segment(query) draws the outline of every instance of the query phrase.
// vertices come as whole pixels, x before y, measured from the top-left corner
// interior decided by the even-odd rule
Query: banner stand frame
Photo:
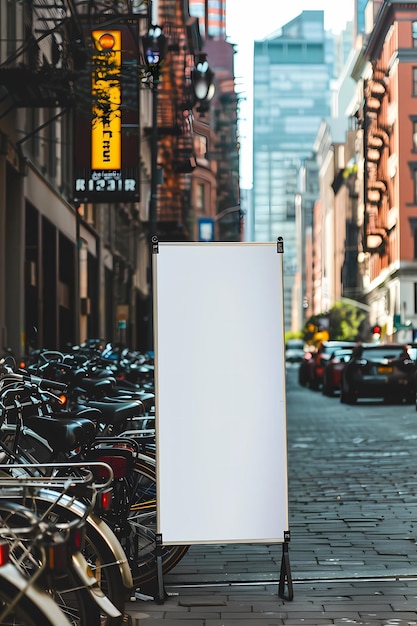
[[[164,604],[166,594],[163,581],[163,575],[162,560],[163,544],[162,533],[157,533],[155,536],[155,551],[156,561],[157,583],[157,591],[156,602],[161,605]]]
[[[278,588],[278,595],[283,599],[287,600],[292,601],[294,596],[289,556],[289,551],[290,531],[286,531],[284,534],[284,541],[282,545],[282,555],[280,572],[280,576]],[[287,587],[287,594],[284,592]]]
[[[290,563],[289,554],[290,531],[286,531],[284,534],[284,540],[282,544],[282,555],[278,591],[278,596],[285,600],[292,601],[294,597],[293,586]],[[158,605],[163,605],[167,596],[163,580],[162,555],[163,547],[162,533],[157,533],[155,537],[155,551],[156,561],[157,583],[157,588],[156,601]]]
[[[256,250],[256,254],[248,257],[244,252],[248,246],[244,245],[237,246],[222,244],[218,247],[214,244],[186,244],[178,245],[168,243],[164,244],[164,255],[159,248],[159,242],[157,237],[152,237],[153,289],[154,328],[155,338],[156,372],[160,372],[155,392],[158,399],[160,413],[164,416],[164,411],[166,404],[164,394],[160,399],[160,389],[169,390],[171,386],[167,383],[167,372],[171,372],[170,365],[179,337],[183,340],[183,334],[172,332],[172,328],[177,324],[178,328],[184,327],[185,323],[189,324],[193,332],[189,332],[189,336],[196,336],[200,342],[186,343],[187,352],[181,343],[181,347],[185,354],[195,355],[195,345],[198,345],[198,350],[209,359],[214,351],[212,344],[207,341],[207,337],[212,336],[206,330],[213,327],[222,330],[215,336],[214,345],[221,345],[222,351],[225,346],[236,346],[240,348],[231,353],[230,361],[242,375],[240,361],[236,362],[235,353],[241,354],[241,335],[248,327],[253,328],[253,320],[257,320],[257,311],[252,311],[253,307],[248,306],[247,293],[247,284],[254,285],[258,301],[261,297],[272,306],[264,308],[269,314],[264,313],[261,317],[262,324],[255,326],[256,333],[250,336],[252,340],[248,342],[248,352],[253,348],[254,341],[253,336],[258,337],[258,343],[264,346],[264,328],[274,328],[273,339],[280,349],[283,340],[280,336],[279,325],[275,321],[283,319],[283,301],[274,285],[282,285],[283,278],[282,265],[282,259],[279,263],[278,282],[276,280],[275,265],[269,252],[263,248],[270,245],[251,247]],[[160,532],[155,534],[155,554],[156,580],[155,599],[158,604],[163,604],[168,595],[164,587],[163,558],[163,532],[168,545],[201,543],[222,543],[221,538],[228,543],[232,537],[234,543],[239,543],[239,539],[247,539],[251,537],[257,537],[262,543],[262,538],[274,536],[277,527],[288,527],[288,519],[279,519],[284,515],[278,505],[280,498],[278,497],[272,505],[265,507],[260,526],[261,530],[264,526],[268,531],[259,532],[259,523],[254,530],[252,517],[245,526],[239,523],[246,516],[236,517],[236,507],[229,519],[234,520],[239,532],[231,535],[229,526],[224,537],[214,532],[217,528],[213,522],[210,526],[211,517],[203,517],[209,522],[205,527],[205,532],[201,530],[197,537],[188,519],[179,527],[178,520],[173,521],[172,516],[168,515],[168,521],[164,516],[166,511],[170,511],[170,495],[173,491],[167,488],[171,474],[164,474],[158,464],[159,475],[167,478],[166,483],[162,479],[157,493],[158,502],[162,502],[157,518]],[[202,324],[200,312],[202,305],[213,302],[212,295],[229,294],[230,276],[224,272],[224,267],[236,269],[237,258],[239,262],[239,271],[245,281],[233,282],[234,294],[232,311],[234,318],[239,320],[239,324],[233,327],[234,332],[231,337],[225,335],[223,318],[219,317],[218,310],[206,305],[212,316],[206,324]],[[278,596],[285,600],[293,600],[293,590],[289,554],[290,530],[285,530],[282,538],[276,537],[272,542],[282,543],[282,554],[278,582]],[[285,370],[280,392],[265,395],[269,401],[274,400],[274,412],[277,406],[284,406],[283,425],[278,419],[278,426],[270,418],[271,411],[267,412],[266,424],[284,446],[281,464],[285,464],[286,454],[285,442],[287,438],[282,435],[281,430],[285,429]],[[172,440],[166,434],[172,434],[167,427],[167,432],[161,428],[159,445],[161,451],[159,462],[163,470],[167,469],[162,465],[161,458],[165,461],[164,451],[169,462],[172,445]],[[193,248],[193,272],[188,272],[189,262],[182,249],[187,247]],[[267,475],[265,481],[273,484],[279,494],[287,493],[288,485],[277,484]],[[275,364],[277,350],[265,350],[266,356],[265,361]],[[279,258],[284,252],[284,242],[282,237],[278,237],[276,243],[276,252]],[[182,306],[174,309],[175,316],[169,305],[173,299],[178,298]],[[206,509],[206,500],[197,499],[196,511]],[[204,397],[205,386],[196,384],[196,388],[199,394],[197,398]],[[278,469],[272,476],[285,476],[287,469],[283,472],[280,464],[276,463]],[[259,277],[259,271],[263,270],[264,281],[256,281],[254,277],[257,268]],[[235,247],[239,256],[233,254],[231,258],[227,249]],[[202,409],[200,422],[204,427],[206,411]],[[182,465],[179,471],[180,475],[189,477]],[[195,481],[190,480],[191,492],[195,493]],[[233,425],[233,417],[238,413],[233,411],[228,423]],[[250,413],[245,404],[244,409],[245,417],[250,417]],[[266,381],[256,380],[263,390]],[[196,434],[207,435],[203,427]],[[243,302],[244,306],[238,309],[236,304]],[[245,440],[239,440],[241,447],[245,445]],[[186,277],[178,282],[177,276]],[[186,423],[187,413],[185,418],[181,415],[182,420]],[[206,439],[196,436],[197,441]],[[241,315],[241,310],[245,310],[245,315]],[[198,494],[202,490],[198,484]],[[233,449],[239,450],[238,444]],[[235,280],[236,270],[232,276]],[[235,331],[241,329],[240,335]],[[206,263],[208,255],[210,263]],[[270,538],[266,543],[272,543]],[[226,357],[230,354],[226,350]],[[205,268],[210,267],[210,272]],[[271,371],[275,372],[274,366]],[[193,297],[189,297],[190,292]]]

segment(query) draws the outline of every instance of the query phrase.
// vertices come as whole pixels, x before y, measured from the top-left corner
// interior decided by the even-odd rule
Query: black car
[[[345,364],[342,374],[340,401],[344,403],[351,404],[355,403],[358,398],[381,398],[385,401],[404,401],[409,404],[416,403],[416,363],[408,347],[400,344],[363,344],[356,347],[349,362]]]

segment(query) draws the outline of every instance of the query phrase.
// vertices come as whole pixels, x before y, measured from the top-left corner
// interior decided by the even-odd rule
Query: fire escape
[[[218,214],[225,215],[219,222],[219,241],[240,241],[242,213],[239,208],[239,169],[237,135],[237,98],[232,80],[219,81],[222,92],[217,100],[215,112],[215,125],[217,137],[216,150],[216,157],[218,164]]]
[[[388,100],[387,96],[388,82],[387,73],[382,69],[375,66],[372,77],[366,81],[364,114],[365,130],[365,218],[364,222],[365,250],[371,253],[371,263],[378,275],[382,268],[386,266],[389,261],[390,241],[391,231],[387,228],[390,194],[388,168],[390,145],[390,129],[387,122],[388,116]]]
[[[161,74],[161,83],[159,89],[157,118],[158,122],[158,158],[163,165],[163,179],[158,187],[157,205],[158,209],[157,219],[159,239],[186,240],[190,238],[189,222],[191,211],[191,173],[195,166],[194,147],[193,143],[192,110],[194,104],[191,85],[191,72],[194,65],[194,55],[202,47],[197,20],[191,20],[187,25],[182,10],[182,4],[171,0],[160,0],[159,5],[159,19],[164,33],[168,40],[168,56]]]
[[[76,12],[63,0],[48,3],[39,0],[35,2],[27,2],[22,5],[24,24],[23,41],[9,55],[0,66],[0,85],[6,88],[9,96],[8,111],[17,107],[65,107],[72,103],[75,73],[83,56],[81,52],[82,45],[81,32]]]
[[[63,107],[68,108],[73,105],[76,98],[76,82],[87,77],[91,52],[84,38],[85,27],[96,25],[100,23],[110,23],[116,19],[149,19],[147,0],[92,0],[87,3],[83,0],[26,0],[22,5],[24,32],[22,40],[0,65],[0,85],[7,90],[8,107],[3,115],[14,108],[42,108]]]

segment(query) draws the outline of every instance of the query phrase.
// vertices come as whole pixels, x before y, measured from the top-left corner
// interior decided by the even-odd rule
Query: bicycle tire
[[[2,619],[2,626],[57,626],[57,624],[68,625],[68,621],[48,595],[40,591],[33,587],[29,587],[13,609]],[[0,616],[7,606],[11,606],[14,599],[21,593],[22,586],[26,586],[26,581],[19,585],[17,581],[21,578],[17,572],[13,571],[10,577],[6,576],[6,569],[11,568],[16,569],[10,564],[0,568]]]
[[[113,553],[109,547],[92,527],[88,527],[85,539],[85,544],[82,552],[90,567],[103,592],[119,610],[123,615],[119,618],[112,618],[108,616],[102,616],[102,626],[118,626],[123,623],[123,616],[127,590],[123,583],[118,564]]]
[[[103,592],[119,610],[123,614],[127,591],[121,571],[119,562],[120,556],[115,554],[110,545],[110,537],[107,543],[94,525],[92,518],[88,516],[86,520],[86,527],[85,545],[82,552]],[[69,507],[63,502],[54,504],[54,511],[49,513],[49,519],[59,523],[59,513],[62,517],[62,521],[70,522],[81,517],[82,512]],[[48,497],[48,490],[44,489],[35,499],[36,513],[44,516],[45,510],[49,510],[51,502],[55,500],[54,496]],[[102,613],[101,618],[101,626],[119,626],[122,622],[123,616],[119,618],[112,618]],[[99,524],[106,524],[102,519]],[[112,542],[117,539],[113,537]]]
[[[132,497],[128,521],[135,535],[135,539],[138,549],[134,557],[132,572],[134,583],[138,587],[154,582],[157,578],[155,543],[157,526],[156,521],[156,469],[154,465],[142,460],[136,460],[134,471],[137,476],[137,485]],[[162,547],[162,571],[164,575],[172,570],[185,555],[190,546],[185,545],[171,545]]]
[[[72,626],[101,626],[101,617],[99,607],[86,589],[82,587],[80,582],[70,569],[60,576],[54,576],[52,587],[47,591]]]
[[[103,613],[99,619],[100,612],[94,600],[83,586],[82,582],[71,572],[71,565],[67,571],[54,578],[50,576],[42,577],[39,583],[59,606],[72,626],[92,626],[97,623],[103,626],[119,626],[122,618],[111,618]],[[123,612],[126,590],[123,584],[119,566],[114,554],[91,524],[87,522],[87,529],[85,542],[88,553],[88,563],[94,575],[99,576],[99,584],[103,592],[121,612]],[[61,521],[69,522],[80,517],[76,512],[59,503],[55,503],[54,510],[50,511],[51,500],[45,497],[48,490],[43,490],[43,500],[41,496],[31,498],[35,514],[57,525]],[[28,516],[26,507],[19,507],[11,513],[7,509],[9,522],[13,519],[17,528],[19,516],[25,522]],[[36,564],[36,556],[28,561],[20,560],[20,568],[23,574],[30,576]],[[3,504],[0,500],[0,518]],[[18,550],[19,546],[15,544],[14,551]],[[44,515],[45,511],[49,511],[48,516]]]

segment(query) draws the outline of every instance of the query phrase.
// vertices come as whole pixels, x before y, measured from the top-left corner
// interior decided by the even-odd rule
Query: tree
[[[303,330],[303,335],[306,343],[313,344],[319,343],[323,338],[325,331],[327,331],[328,338],[332,340],[355,341],[366,339],[367,319],[367,314],[362,310],[352,305],[340,302],[336,302],[329,311],[313,316],[307,320]]]

